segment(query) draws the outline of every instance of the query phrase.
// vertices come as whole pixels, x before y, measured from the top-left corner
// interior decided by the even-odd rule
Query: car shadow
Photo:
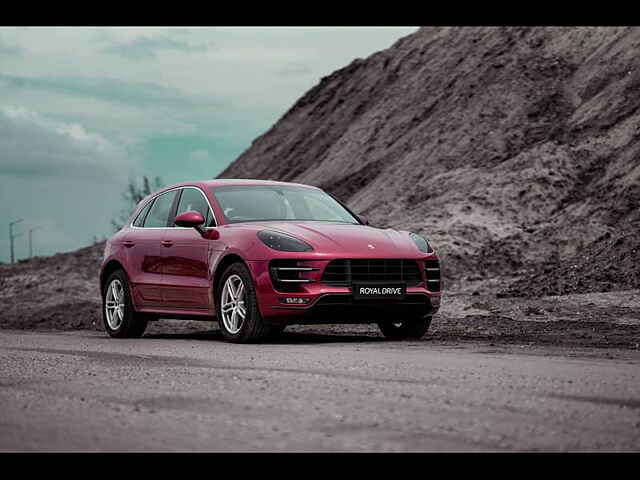
[[[346,334],[326,334],[311,332],[284,332],[277,337],[262,339],[258,344],[272,344],[276,345],[301,344],[345,343],[371,343],[388,342],[388,340],[381,336],[378,337],[369,335],[355,334],[350,335]],[[143,337],[148,339],[185,340],[215,341],[226,342],[219,330],[208,330],[208,331],[180,333],[161,333],[145,334]]]

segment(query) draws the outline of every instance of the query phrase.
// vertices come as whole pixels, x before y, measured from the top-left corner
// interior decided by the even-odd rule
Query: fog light
[[[280,297],[280,302],[287,304],[299,305],[308,304],[310,301],[310,299],[305,297]]]

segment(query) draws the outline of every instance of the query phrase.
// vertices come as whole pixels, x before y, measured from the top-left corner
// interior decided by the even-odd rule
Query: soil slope
[[[536,264],[554,262],[571,257],[605,234],[614,234],[619,223],[638,219],[640,200],[640,81],[640,28],[442,28],[426,27],[366,59],[359,59],[326,77],[299,99],[271,129],[261,136],[219,177],[262,178],[301,182],[320,186],[340,196],[355,210],[369,216],[373,224],[422,232],[431,238],[445,259],[445,273],[452,279],[515,275]]]
[[[523,296],[536,297],[550,295],[562,295],[591,292],[603,292],[615,290],[640,288],[640,238],[637,227],[631,226],[612,234],[608,232],[570,258],[560,261],[536,266],[528,273],[520,278],[500,294],[504,296]]]

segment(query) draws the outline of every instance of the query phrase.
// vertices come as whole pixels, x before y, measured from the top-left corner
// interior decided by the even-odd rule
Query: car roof
[[[162,191],[184,186],[199,186],[204,188],[208,187],[237,186],[296,186],[317,189],[318,187],[304,184],[269,180],[245,179],[212,179],[210,180],[199,180],[187,182],[183,182],[162,188]]]

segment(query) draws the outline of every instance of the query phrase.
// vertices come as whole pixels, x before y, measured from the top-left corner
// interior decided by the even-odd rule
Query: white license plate
[[[353,283],[352,290],[354,299],[400,299],[405,297],[406,293],[406,284],[395,283],[383,284],[357,284]]]

